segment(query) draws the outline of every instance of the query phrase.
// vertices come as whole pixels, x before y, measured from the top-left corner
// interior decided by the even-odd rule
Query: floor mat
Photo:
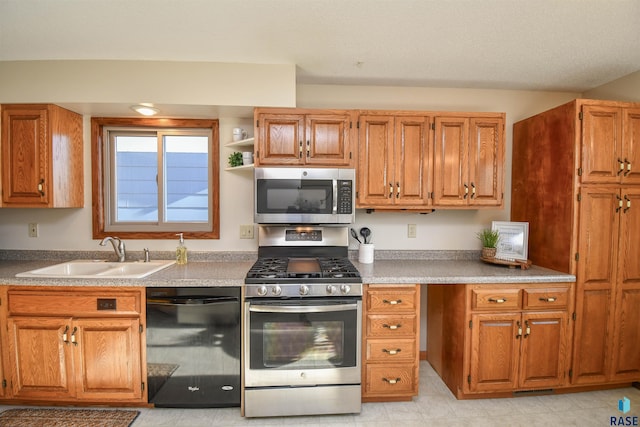
[[[0,412],[0,426],[7,427],[129,427],[139,414],[139,411],[127,410],[105,410],[83,409],[58,409],[36,408],[24,408],[22,409],[10,409]]]

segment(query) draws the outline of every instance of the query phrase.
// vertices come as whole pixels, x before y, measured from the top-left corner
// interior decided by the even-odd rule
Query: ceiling
[[[152,60],[297,64],[297,83],[515,89],[581,92],[640,70],[640,0],[227,0],[0,0],[0,60],[97,59]]]

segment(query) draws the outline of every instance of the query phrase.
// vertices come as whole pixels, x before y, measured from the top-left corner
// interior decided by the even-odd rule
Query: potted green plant
[[[494,258],[496,254],[497,248],[498,243],[500,239],[499,230],[485,229],[477,233],[477,238],[481,241],[482,245],[482,258]]]
[[[228,161],[230,167],[235,167],[244,165],[243,164],[242,152],[234,152],[229,156]]]

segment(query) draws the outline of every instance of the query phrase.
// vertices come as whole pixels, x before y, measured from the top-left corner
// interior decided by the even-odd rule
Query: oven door
[[[275,300],[248,300],[245,304],[244,340],[245,344],[245,386],[250,387],[283,386],[305,386],[331,384],[360,384],[361,374],[361,299],[322,298],[318,299]]]

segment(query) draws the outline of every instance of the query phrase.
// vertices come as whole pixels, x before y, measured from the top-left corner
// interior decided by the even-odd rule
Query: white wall
[[[612,100],[632,102],[640,102],[640,71],[636,72],[590,90],[584,93],[582,97],[589,98],[607,100]]]
[[[130,76],[129,69],[148,70],[150,63],[134,61],[120,61],[101,63],[110,73],[96,71],[96,61],[35,61],[14,63],[0,62],[0,103],[17,102],[51,102],[82,107],[85,114],[85,207],[81,209],[0,209],[0,249],[97,250],[97,242],[91,238],[90,113],[99,111],[111,104],[151,102],[173,105],[211,107],[211,111],[218,111],[218,106],[294,106],[313,108],[350,108],[506,112],[507,157],[505,176],[505,210],[439,211],[426,215],[395,213],[367,213],[357,210],[356,227],[367,225],[373,230],[373,240],[378,249],[480,249],[474,232],[490,225],[491,220],[509,220],[511,161],[511,130],[513,122],[581,96],[575,93],[432,88],[306,85],[295,86],[295,67],[287,65],[270,68],[240,64],[236,66],[194,63],[156,63],[152,73],[161,73],[143,86],[144,73],[135,72]],[[257,249],[257,240],[239,240],[239,224],[252,224],[253,184],[251,171],[220,171],[221,239],[215,240],[187,241],[188,249],[198,251],[244,251]],[[253,119],[242,112],[238,117],[220,117],[220,133],[221,139],[220,168],[226,167],[228,156],[233,150],[223,146],[231,139],[231,128],[241,126],[253,133]],[[126,246],[131,250],[141,250],[144,246],[156,250],[173,250],[176,242],[172,240],[155,241],[129,240]],[[39,223],[40,238],[28,238],[26,225],[31,222]],[[418,237],[413,240],[405,237],[408,223],[417,224]],[[180,87],[164,87],[163,73],[171,83]],[[52,70],[51,79],[46,78],[48,70]],[[167,77],[176,74],[180,79]]]

